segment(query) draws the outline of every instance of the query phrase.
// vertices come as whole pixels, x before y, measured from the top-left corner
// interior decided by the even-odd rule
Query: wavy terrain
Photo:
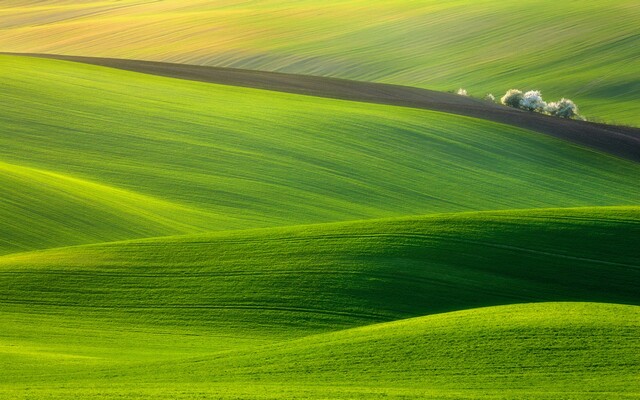
[[[638,45],[640,8],[634,0],[601,0],[580,3],[532,0],[511,1],[485,0],[475,2],[423,0],[397,3],[380,0],[281,1],[275,0],[253,2],[190,0],[47,1],[5,0],[0,9],[0,51],[44,53],[151,60],[337,77],[356,80],[391,83],[447,91],[465,88],[479,98],[489,92],[499,95],[511,88],[542,90],[546,98],[554,101],[564,96],[575,100],[586,116],[638,126],[640,111],[637,100],[640,93]]]
[[[475,309],[397,321],[266,345],[235,343],[237,350],[208,354],[211,343],[200,343],[200,348],[189,348],[192,357],[157,361],[162,356],[141,354],[129,340],[144,337],[146,341],[138,341],[149,351],[180,347],[186,340],[197,341],[203,334],[172,330],[173,342],[166,342],[166,332],[138,328],[128,331],[103,332],[117,347],[111,352],[98,350],[93,342],[89,349],[93,356],[79,356],[64,351],[83,352],[82,344],[75,342],[59,345],[55,338],[61,331],[55,326],[46,337],[54,340],[39,347],[17,346],[2,349],[0,356],[14,367],[2,373],[12,381],[0,380],[0,394],[18,399],[37,398],[58,399],[71,398],[95,399],[112,398],[141,399],[152,397],[157,399],[240,398],[271,399],[293,398],[304,399],[330,398],[345,399],[550,399],[625,399],[637,397],[637,372],[639,345],[635,334],[640,327],[640,307],[597,303],[541,303]],[[95,328],[82,332],[83,325],[72,337],[96,334]],[[118,355],[124,352],[135,357],[135,362]]]
[[[205,230],[213,216],[208,213],[137,193],[48,171],[8,164],[0,161],[0,187],[4,188],[0,202],[0,218],[3,222],[0,226],[0,249],[7,251],[23,251],[43,247],[58,247],[76,243],[100,241],[109,241],[134,237],[160,236],[181,233],[192,233]]]
[[[465,97],[407,87],[275,73],[114,59],[56,56],[65,60],[2,54],[0,58],[0,104],[0,151],[0,399],[378,399],[605,400],[639,398],[640,258],[640,171],[637,129],[563,120],[508,109]],[[64,44],[69,32],[92,20],[97,36],[67,45],[99,48],[105,20],[119,28],[121,43],[132,43],[130,27],[143,17],[151,34],[159,17],[170,26],[178,13],[184,23],[211,10],[240,18],[248,7],[271,12],[274,3],[221,2],[215,8],[202,2],[88,1],[29,2],[10,0],[0,7],[0,30],[10,36],[18,32],[24,52],[31,33],[51,34],[41,40]],[[317,16],[318,2],[296,2],[300,23]],[[475,3],[431,4],[430,12],[449,13],[454,4],[477,10]],[[407,12],[392,25],[396,30],[421,2],[396,7]],[[146,43],[150,60],[164,52]],[[371,2],[372,16],[384,5]],[[604,21],[597,35],[606,40]],[[345,2],[331,12],[357,3]],[[268,31],[269,20],[258,21]]]
[[[509,125],[424,110],[345,101],[165,78],[70,62],[1,55],[2,98],[13,107],[0,109],[2,124],[0,160],[10,167],[58,178],[46,180],[23,174],[13,175],[11,185],[29,188],[38,183],[51,197],[24,196],[22,191],[6,191],[4,214],[12,220],[12,237],[3,246],[3,253],[48,247],[202,231],[262,227],[444,212],[516,208],[633,205],[640,199],[640,189],[635,183],[640,170],[639,164]],[[41,242],[46,233],[38,226],[56,221],[60,232]],[[125,211],[112,218],[104,218],[110,207]],[[111,192],[107,209],[95,201]],[[71,204],[55,200],[58,194],[61,200],[73,195]],[[77,192],[87,193],[90,186],[96,194],[72,195]]]
[[[490,102],[453,94],[403,86],[336,79],[321,77],[235,69],[121,59],[70,56],[47,54],[26,54],[29,56],[67,60],[162,76],[206,82],[330,98],[425,109],[473,117],[510,125],[543,133],[636,161],[640,161],[640,129],[626,126],[614,126],[552,117],[497,105]]]
[[[7,285],[2,298],[5,302],[26,307],[64,307],[59,310],[82,308],[89,314],[96,311],[125,312],[132,309],[137,319],[161,319],[167,323],[223,326],[278,329],[329,330],[441,312],[493,305],[542,301],[591,301],[636,304],[640,299],[635,290],[640,280],[640,253],[633,247],[640,232],[640,209],[632,207],[539,210],[469,213],[228,232],[203,235],[150,239],[22,253],[0,257],[0,272]],[[455,252],[464,245],[464,252]]]
[[[337,397],[371,398],[384,395],[434,398],[466,386],[461,397],[490,398],[497,389],[529,393],[533,386],[541,399],[551,390],[571,398],[593,398],[591,392],[618,393],[630,389],[638,362],[636,332],[639,322],[640,253],[633,246],[640,232],[640,210],[636,207],[476,213],[281,228],[133,241],[0,256],[2,332],[0,357],[15,369],[5,370],[0,379],[0,392],[22,393],[16,389],[29,382],[64,385],[51,398],[82,394],[83,398],[156,395],[162,386],[172,398],[193,398],[194,393],[274,398],[294,390],[302,398],[316,398],[326,385],[332,387]],[[481,309],[477,307],[548,301],[575,301],[627,303],[631,306],[566,303],[550,303]],[[96,392],[83,389],[90,380]],[[429,317],[420,316],[465,309]],[[357,375],[359,385],[349,385]]]
[[[518,398],[541,399],[557,398],[576,399],[582,398],[599,399],[617,398],[620,392],[637,386],[637,367],[640,345],[634,333],[640,328],[640,307],[591,303],[541,303],[476,309],[392,322],[308,338],[231,355],[212,356],[180,365],[193,382],[223,381],[229,375],[238,389],[235,394],[249,393],[254,396],[262,390],[254,388],[265,380],[279,383],[286,388],[289,382],[297,382],[296,393],[302,393],[301,399],[329,395],[336,398],[428,398],[441,399]],[[225,377],[211,377],[206,371],[210,368],[225,371]],[[273,392],[257,397],[274,398]],[[294,392],[291,387],[279,396]]]

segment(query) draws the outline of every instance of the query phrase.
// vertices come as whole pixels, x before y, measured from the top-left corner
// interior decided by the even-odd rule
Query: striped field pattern
[[[288,0],[248,1],[162,0],[46,1],[5,0],[0,7],[0,51],[37,52],[142,59],[289,72],[393,83],[442,90],[465,88],[473,95],[482,97],[488,92],[498,95],[513,87],[527,90],[539,89],[550,102],[565,97],[574,99],[588,117],[638,126],[640,83],[637,72],[640,68],[640,5],[635,0],[599,0],[584,2],[545,0],[501,1],[497,0],[411,1],[357,0]]]
[[[66,61],[0,55],[0,306],[0,399],[345,399],[611,400],[637,398],[640,391],[640,293],[640,195],[638,162],[516,126],[440,112],[174,79]],[[27,31],[90,21],[106,21],[146,10],[148,20],[186,18],[207,5],[196,1],[177,10],[177,1],[161,2],[35,2],[4,32]],[[268,9],[273,3],[229,3],[225,12],[232,16],[250,6]],[[24,2],[10,1],[2,13],[13,12]],[[300,30],[305,17],[321,17],[316,11],[299,15]],[[297,2],[298,7],[318,7],[316,2]],[[415,12],[408,1],[405,18]]]

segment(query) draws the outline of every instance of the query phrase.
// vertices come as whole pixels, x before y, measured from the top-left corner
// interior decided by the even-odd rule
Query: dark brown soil
[[[520,127],[559,138],[628,159],[640,162],[640,128],[607,125],[581,121],[563,119],[515,109],[472,98],[442,92],[403,86],[346,80],[331,78],[260,71],[121,59],[102,58],[43,54],[15,54],[27,56],[51,58],[85,63],[162,76],[220,84],[246,87],[306,95],[432,110],[479,118]]]

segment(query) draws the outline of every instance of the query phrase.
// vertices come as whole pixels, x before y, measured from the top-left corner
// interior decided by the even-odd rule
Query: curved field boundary
[[[214,326],[232,335],[234,328],[279,336],[289,330],[306,335],[412,317],[480,307],[543,301],[582,301],[640,305],[640,254],[635,250],[640,224],[629,224],[630,220],[640,222],[640,207],[529,210],[451,214],[397,218],[164,237],[63,248],[0,256],[0,308],[29,312],[53,310],[66,315],[81,312],[90,319],[108,315],[114,320],[156,323],[199,329]]]
[[[134,60],[45,54],[21,53],[0,53],[65,60],[181,79],[245,87],[321,97],[432,110],[478,118],[511,125],[546,134],[628,159],[640,162],[640,128],[617,126],[562,119],[505,107],[477,99],[441,92],[404,86],[356,81],[332,78],[249,70]]]

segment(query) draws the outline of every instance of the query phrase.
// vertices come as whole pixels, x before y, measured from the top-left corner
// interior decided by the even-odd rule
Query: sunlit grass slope
[[[570,399],[611,399],[636,394],[639,389],[640,343],[637,339],[637,332],[640,327],[640,307],[589,303],[543,303],[476,309],[398,321],[329,334],[314,336],[261,349],[209,357],[177,365],[189,379],[213,386],[218,393],[225,393],[221,387],[212,383],[230,386],[229,381],[234,382],[237,390],[267,383],[290,389],[289,385],[308,387],[304,398],[423,398]],[[160,368],[157,375],[166,378],[178,368]],[[252,395],[259,390],[243,389]]]
[[[207,398],[389,398],[600,399],[622,398],[637,392],[639,305],[640,257],[636,244],[640,231],[640,209],[634,207],[468,213],[265,229],[139,240],[0,256],[0,362],[5,366],[0,374],[0,394],[14,398]],[[625,303],[629,305],[558,303],[528,304],[476,309],[485,306],[562,301]]]
[[[633,0],[602,0],[576,3],[549,0],[413,1],[354,0],[308,1],[273,0],[254,2],[220,1],[145,0],[62,2],[35,2],[11,0],[0,10],[0,51],[42,52],[157,60],[281,71],[387,82],[452,91],[462,86],[479,97],[490,91],[497,94],[510,88],[539,89],[550,99],[566,96],[574,99],[588,116],[638,125],[640,84],[637,74],[640,64],[638,53],[640,6]]]
[[[211,215],[159,199],[51,172],[8,164],[0,162],[0,186],[2,190],[0,203],[0,252],[26,251],[36,247],[57,247],[80,242],[112,241],[118,239],[186,233],[202,231]]]
[[[14,172],[4,176],[6,220],[12,224],[10,237],[3,237],[2,252],[147,236],[175,234],[204,229],[213,230],[262,227],[456,211],[546,207],[632,205],[640,200],[639,165],[539,134],[495,123],[426,111],[317,98],[169,79],[61,61],[4,56],[0,58],[0,95],[5,106],[0,108],[0,161]],[[55,223],[63,234],[51,231],[51,238],[45,238],[46,228],[31,233],[32,227]],[[33,196],[35,184],[47,197]],[[105,223],[106,214],[116,215]]]
[[[181,237],[173,237],[66,248],[9,255],[0,258],[0,273],[3,283],[0,294],[5,329],[19,329],[9,337],[23,337],[19,330],[40,322],[45,326],[51,321],[64,321],[70,327],[92,323],[98,333],[148,329],[206,332],[213,349],[224,345],[226,338],[262,340],[284,339],[415,316],[484,306],[541,301],[588,301],[639,304],[637,288],[640,283],[640,253],[636,247],[640,228],[640,210],[636,208],[598,208],[509,212],[471,213],[254,230]],[[72,330],[61,338],[75,337]],[[205,339],[194,334],[196,342]],[[189,347],[190,338],[181,345]],[[176,340],[169,336],[161,340]]]
[[[254,345],[208,355],[204,348],[188,357],[164,360],[155,352],[156,361],[139,354],[134,362],[123,356],[127,343],[111,353],[93,357],[70,354],[79,350],[75,341],[27,347],[22,343],[4,348],[0,355],[9,367],[0,374],[0,393],[15,399],[39,398],[56,399],[70,398],[183,399],[215,398],[224,399],[281,399],[285,398],[312,399],[326,398],[355,399],[389,398],[396,399],[627,399],[636,397],[638,390],[637,371],[640,364],[640,342],[636,339],[640,325],[640,306],[591,303],[540,303],[475,309],[378,324],[267,345]],[[58,331],[54,328],[38,338],[54,337]],[[160,334],[147,342],[150,354]],[[96,330],[84,332],[77,330],[77,334],[94,335]],[[176,335],[178,347],[184,337]]]

